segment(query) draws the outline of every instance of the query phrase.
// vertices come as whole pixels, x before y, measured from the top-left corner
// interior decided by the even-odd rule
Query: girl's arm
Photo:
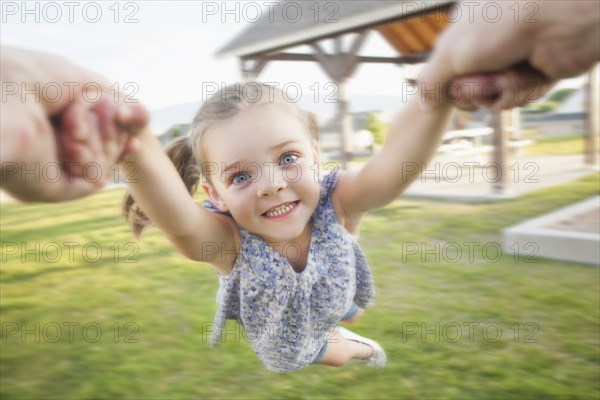
[[[162,230],[170,241],[187,257],[197,261],[209,262],[215,265],[220,272],[227,272],[227,266],[233,265],[233,260],[221,258],[221,253],[234,247],[234,228],[228,217],[212,213],[195,202],[187,190],[174,165],[160,146],[159,142],[147,128],[140,135],[140,149],[128,157],[126,162],[122,162],[121,166],[131,172],[132,168],[128,164],[132,164],[134,173],[130,175],[128,186],[131,194],[142,210],[155,225]]]
[[[333,195],[334,204],[338,204],[344,216],[350,220],[363,215],[368,210],[383,207],[398,197],[420,174],[424,167],[434,155],[448,124],[452,110],[452,105],[446,104],[429,113],[421,112],[419,96],[414,96],[395,119],[391,125],[384,147],[367,162],[362,169],[356,172],[348,172],[341,174],[336,190]]]

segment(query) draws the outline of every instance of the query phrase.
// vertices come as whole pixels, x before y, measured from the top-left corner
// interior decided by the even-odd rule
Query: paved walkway
[[[579,179],[599,169],[584,165],[583,155],[569,155],[565,156],[527,156],[513,158],[509,163],[508,171],[501,171],[509,176],[509,182],[507,190],[503,193],[494,192],[494,185],[499,179],[497,166],[486,159],[437,157],[433,160],[424,173],[405,192],[404,196],[444,199],[455,201],[466,201],[497,200],[516,197],[529,192]]]

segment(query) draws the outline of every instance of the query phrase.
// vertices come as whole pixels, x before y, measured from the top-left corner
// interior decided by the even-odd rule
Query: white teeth
[[[265,213],[266,216],[270,217],[279,216],[284,214],[290,211],[294,206],[294,202],[290,202],[282,205],[276,208],[270,210]]]

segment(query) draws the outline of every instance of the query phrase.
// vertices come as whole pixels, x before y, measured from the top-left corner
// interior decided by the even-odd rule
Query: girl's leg
[[[337,367],[343,366],[349,361],[353,359],[360,360],[368,360],[373,353],[373,348],[369,345],[352,340],[347,340],[339,331],[335,331],[328,339],[326,351],[322,358],[317,362],[320,364]]]

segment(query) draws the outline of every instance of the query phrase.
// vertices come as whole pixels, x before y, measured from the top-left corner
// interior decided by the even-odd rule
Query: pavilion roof
[[[430,51],[438,34],[448,23],[445,11],[454,1],[449,0],[407,1],[373,0],[367,1],[355,0],[337,1],[299,1],[283,0],[265,8],[258,14],[255,9],[244,9],[244,3],[240,3],[238,12],[248,20],[248,26],[233,39],[217,52],[217,57],[222,58],[235,56],[243,58],[270,53],[347,33],[371,28],[379,31],[384,37],[400,54],[408,56]],[[256,22],[250,22],[250,18],[259,17]]]

